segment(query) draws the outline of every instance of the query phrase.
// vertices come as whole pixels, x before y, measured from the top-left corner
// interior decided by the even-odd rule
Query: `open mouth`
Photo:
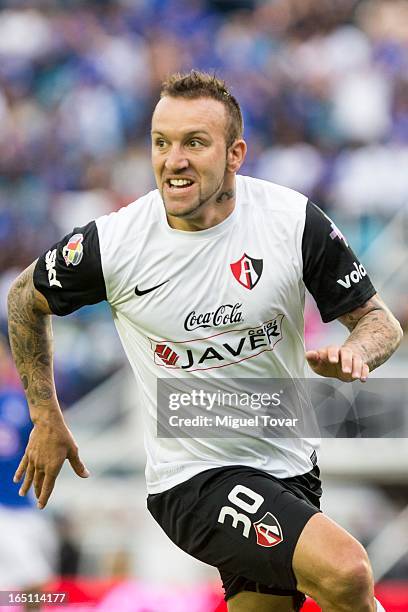
[[[166,186],[172,191],[183,191],[187,190],[194,185],[194,181],[190,179],[168,179],[166,182]]]

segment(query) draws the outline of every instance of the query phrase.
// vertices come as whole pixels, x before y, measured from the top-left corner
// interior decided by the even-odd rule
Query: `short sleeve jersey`
[[[311,469],[316,443],[313,439],[249,437],[243,434],[228,440],[209,438],[157,438],[157,378],[284,378],[301,379],[307,377],[304,342],[304,305],[305,287],[313,295],[323,320],[328,322],[364,304],[376,292],[366,272],[340,231],[330,219],[303,195],[272,183],[244,176],[236,176],[236,205],[231,215],[219,224],[206,230],[191,232],[176,230],[169,226],[160,194],[156,189],[125,208],[75,229],[38,259],[34,275],[35,286],[46,298],[53,313],[63,316],[85,305],[108,300],[115,324],[138,383],[145,425],[146,467],[147,488],[150,493],[161,492],[209,468],[238,464],[262,469],[282,478],[305,473]]]

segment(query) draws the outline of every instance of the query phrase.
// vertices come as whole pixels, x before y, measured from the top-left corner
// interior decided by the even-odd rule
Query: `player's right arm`
[[[40,509],[45,506],[50,496],[63,463],[67,458],[78,476],[87,477],[89,473],[79,458],[77,445],[63,418],[57,397],[54,380],[52,357],[53,353],[51,319],[52,313],[44,296],[34,288],[33,275],[36,263],[35,261],[13,283],[8,296],[8,321],[10,342],[13,355],[26,395],[33,427],[27,447],[14,477],[16,482],[24,478],[20,491],[20,495],[25,495],[33,483]]]

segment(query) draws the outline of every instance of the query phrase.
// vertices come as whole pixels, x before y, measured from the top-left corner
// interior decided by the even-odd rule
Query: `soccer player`
[[[14,357],[25,389],[34,425],[27,448],[15,475],[24,496],[33,484],[40,509],[47,503],[65,458],[80,478],[89,475],[61,413],[53,381],[50,314],[65,315],[86,304],[108,300],[114,321],[139,385],[144,414],[147,463],[148,509],[171,539],[186,552],[220,570],[230,612],[300,610],[306,592],[326,611],[367,612],[382,608],[374,599],[372,574],[366,552],[353,537],[319,511],[320,485],[314,440],[299,438],[261,438],[239,432],[227,442],[212,438],[159,438],[156,434],[156,385],[158,378],[200,380],[208,378],[305,378],[308,364],[317,374],[345,381],[366,381],[370,371],[382,364],[396,349],[402,337],[401,327],[375,291],[366,272],[335,225],[307,197],[278,185],[237,174],[246,154],[240,107],[223,82],[212,76],[194,71],[186,75],[174,75],[165,83],[152,118],[152,163],[158,188],[125,208],[79,227],[46,252],[17,278],[9,293],[9,332]],[[343,344],[304,352],[303,311],[305,287],[313,294],[324,322],[339,319],[350,332]]]

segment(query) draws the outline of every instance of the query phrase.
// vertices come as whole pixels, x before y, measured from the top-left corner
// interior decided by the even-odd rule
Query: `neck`
[[[181,217],[177,217],[167,214],[168,224],[174,229],[185,231],[199,231],[208,229],[219,224],[231,215],[235,207],[235,186],[228,187],[224,185],[220,192],[211,201],[203,203],[191,216]]]
[[[208,229],[217,225],[224,221],[233,211],[235,207],[235,199],[233,200],[229,200],[218,205],[220,209],[215,209],[213,208],[200,217],[192,218],[186,218],[174,217],[167,214],[168,225],[174,229],[185,231],[200,231]]]

